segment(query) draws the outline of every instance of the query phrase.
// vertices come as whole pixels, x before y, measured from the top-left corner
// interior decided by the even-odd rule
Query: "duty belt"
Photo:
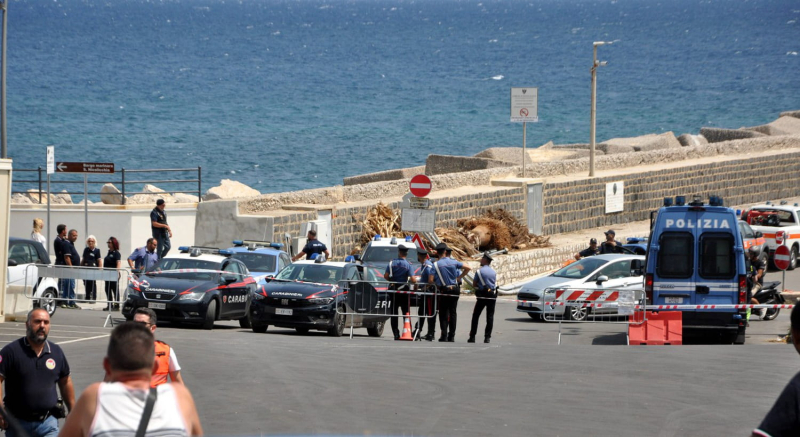
[[[43,421],[48,418],[52,412],[48,411],[40,414],[38,413],[34,413],[18,414],[14,414],[15,417],[21,420],[29,422],[39,422]]]

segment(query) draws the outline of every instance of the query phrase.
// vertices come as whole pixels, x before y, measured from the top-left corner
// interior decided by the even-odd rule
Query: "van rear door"
[[[658,246],[655,274],[657,279],[654,284],[653,303],[657,305],[687,305],[693,303],[694,289],[694,254],[695,238],[692,230],[685,228],[675,228],[677,229],[662,232],[658,238]]]
[[[736,240],[733,233],[720,230],[714,230],[710,232],[703,232],[698,239],[697,275],[695,305],[736,304],[738,300],[738,288],[736,254],[735,250]],[[734,226],[733,230],[739,231]]]

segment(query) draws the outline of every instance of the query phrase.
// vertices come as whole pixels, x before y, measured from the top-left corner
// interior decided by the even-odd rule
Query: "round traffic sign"
[[[786,246],[778,246],[775,252],[773,260],[776,268],[780,270],[786,270],[790,263],[791,257],[789,248]]]
[[[429,177],[423,174],[419,174],[412,177],[410,181],[409,186],[411,194],[417,197],[424,197],[428,195],[431,191],[432,185],[431,181]]]

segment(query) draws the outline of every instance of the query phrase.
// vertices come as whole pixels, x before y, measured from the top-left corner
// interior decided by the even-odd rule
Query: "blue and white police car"
[[[673,199],[666,198],[663,206],[657,212],[649,239],[645,279],[645,292],[649,302],[654,305],[734,305],[747,303],[747,285],[744,249],[735,211],[724,206],[721,198],[712,195],[706,205],[698,195],[687,205],[683,196],[676,196],[673,206]],[[737,344],[744,344],[746,324],[745,310],[730,308],[695,308],[682,310],[683,330],[712,330],[721,332],[727,341]]]
[[[291,259],[287,253],[282,250],[284,244],[266,241],[246,240],[235,240],[231,243],[235,245],[225,250],[230,253],[230,258],[242,261],[247,267],[251,276],[255,279],[260,287],[266,284],[265,278],[268,276],[274,276],[291,263]]]

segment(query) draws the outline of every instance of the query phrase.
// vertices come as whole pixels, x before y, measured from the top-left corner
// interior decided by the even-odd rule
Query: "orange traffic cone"
[[[410,315],[411,314],[407,312],[404,321],[403,331],[399,339],[399,340],[412,341],[413,341],[413,338],[411,334]]]

